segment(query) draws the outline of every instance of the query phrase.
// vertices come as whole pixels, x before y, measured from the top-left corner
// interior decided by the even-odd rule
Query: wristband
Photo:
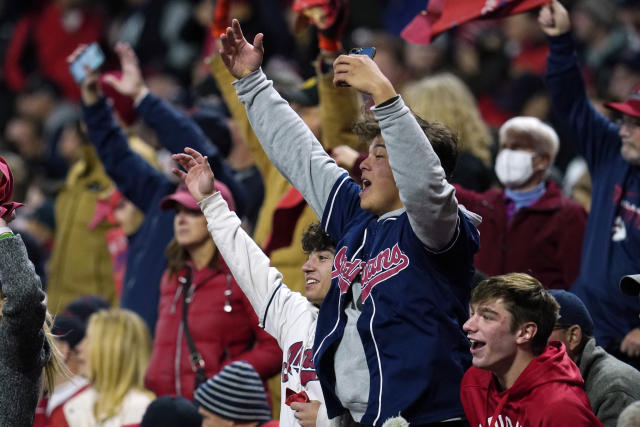
[[[0,240],[5,238],[12,237],[14,236],[13,232],[6,232],[1,234],[0,235]]]

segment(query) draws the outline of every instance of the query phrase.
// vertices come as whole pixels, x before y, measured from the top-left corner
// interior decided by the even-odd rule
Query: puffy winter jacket
[[[264,380],[280,371],[282,353],[276,341],[258,326],[258,320],[252,307],[236,283],[222,258],[218,256],[218,268],[205,267],[192,273],[187,323],[196,348],[204,360],[206,374],[208,378],[219,372],[224,365],[236,360],[244,360],[250,363]],[[189,359],[190,353],[182,325],[183,286],[178,280],[187,274],[185,269],[177,274],[163,273],[160,300],[152,356],[145,380],[145,386],[157,395],[179,395],[192,400],[195,376]],[[225,305],[232,309],[225,311]]]

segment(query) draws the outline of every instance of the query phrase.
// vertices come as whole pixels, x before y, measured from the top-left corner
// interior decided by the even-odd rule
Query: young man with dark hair
[[[281,391],[280,425],[286,427],[299,425],[305,427],[329,425],[321,389],[316,375],[312,349],[319,309],[331,285],[331,267],[333,263],[335,243],[316,223],[310,225],[302,236],[302,246],[308,258],[302,267],[305,277],[305,296],[291,290],[282,281],[282,274],[275,268],[270,266],[270,260],[241,227],[241,220],[231,211],[214,186],[214,177],[206,158],[194,150],[186,149],[186,153],[174,156],[187,172],[176,172],[178,176],[184,179],[192,195],[198,202],[207,220],[207,226],[220,252],[239,285],[254,308],[263,328],[276,339],[283,352]]]
[[[558,304],[536,279],[526,274],[513,273],[505,275],[492,277],[483,281],[471,292],[470,317],[463,326],[471,343],[472,367],[465,373],[461,386],[461,400],[469,423],[473,426],[488,427],[496,425],[529,426],[597,426],[601,424],[592,412],[586,395],[583,389],[584,383],[578,369],[565,352],[564,346],[557,342],[546,345],[558,315]]]
[[[594,413],[606,427],[615,427],[620,413],[627,406],[633,402],[640,399],[640,372],[627,364],[622,362],[597,345],[593,335],[594,323],[584,303],[574,294],[561,290],[549,290],[551,294],[560,306],[560,313],[548,341],[559,341],[563,343],[569,356],[579,368],[585,383],[585,390]]]
[[[381,132],[370,141],[369,156],[361,163],[362,187],[355,183],[344,169],[338,167],[298,116],[277,93],[260,69],[263,55],[262,34],[257,35],[252,46],[244,39],[238,20],[234,22],[220,38],[222,45],[220,56],[231,73],[239,80],[234,83],[240,100],[244,103],[253,128],[269,158],[279,170],[301,193],[322,221],[322,229],[337,241],[331,287],[319,312],[314,347],[314,361],[330,419],[342,415],[362,424],[379,426],[399,413],[412,424],[443,423],[451,427],[464,424],[463,411],[458,399],[460,379],[469,363],[468,345],[461,328],[465,318],[473,269],[473,255],[478,250],[479,235],[468,214],[459,207],[453,187],[447,182],[445,168],[450,166],[440,159],[428,137],[388,80],[367,55],[340,55],[334,63],[334,85],[344,84],[371,95],[376,105],[372,110]],[[453,143],[453,135],[443,129],[442,138]]]

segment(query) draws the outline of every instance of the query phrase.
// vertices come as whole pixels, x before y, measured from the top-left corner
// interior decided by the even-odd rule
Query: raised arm
[[[124,43],[117,43],[114,49],[120,60],[122,73],[120,78],[116,78],[112,75],[106,75],[104,81],[115,89],[119,93],[132,99],[141,117],[155,132],[162,145],[172,153],[181,153],[185,146],[190,146],[207,156],[218,179],[227,185],[233,194],[239,216],[244,215],[245,199],[245,192],[243,188],[236,180],[232,170],[215,145],[210,142],[195,122],[167,102],[150,93],[142,77],[137,57],[129,45]],[[218,138],[229,137],[226,124],[222,124]]]
[[[380,126],[389,159],[389,163],[399,192],[400,198],[405,208],[413,230],[425,246],[433,251],[443,250],[450,244],[456,232],[458,220],[458,206],[453,186],[447,182],[445,172],[438,157],[423,130],[388,80],[370,58],[364,55],[341,55],[334,64],[336,82],[342,81],[359,90],[371,94],[376,105],[373,109],[374,115]]]
[[[262,60],[262,34],[257,35],[252,46],[245,40],[237,20],[233,20],[232,28],[227,28],[227,33],[221,36],[222,48],[220,52],[221,58],[233,76],[239,79],[235,84],[239,99],[245,106],[250,122],[266,154],[282,175],[296,188],[301,192],[316,214],[321,217],[327,199],[334,183],[345,171],[337,166],[324,150],[313,134],[300,118],[280,96],[259,68]]]
[[[241,227],[241,222],[235,213],[231,212],[223,198],[214,188],[214,177],[208,162],[195,150],[187,148],[184,154],[173,156],[188,173],[175,170],[176,174],[184,180],[191,193],[198,202],[207,220],[208,229],[240,288],[246,296],[257,315],[261,326],[282,345],[286,331],[290,330],[300,316],[313,309],[305,298],[298,293],[290,291],[282,281],[282,274],[275,268],[270,266],[270,260]]]
[[[621,141],[618,135],[617,127],[594,108],[589,99],[579,65],[574,43],[570,30],[569,14],[559,1],[555,0],[541,8],[538,20],[542,29],[548,37],[550,49],[547,61],[547,70],[545,78],[554,112],[574,143],[589,165],[589,169],[593,173],[602,160],[619,153]]]
[[[87,68],[87,75],[81,85],[82,105],[84,120],[87,126],[89,137],[95,148],[106,171],[123,195],[145,213],[150,209],[157,208],[153,204],[155,192],[149,189],[156,189],[162,186],[171,186],[171,182],[160,172],[155,169],[129,147],[126,136],[114,119],[111,108],[101,95],[98,85],[98,74]],[[81,45],[67,60],[71,62],[87,47]]]
[[[44,342],[43,326],[46,310],[45,295],[41,288],[41,283],[33,265],[29,259],[23,242],[20,236],[13,236],[4,219],[0,218],[0,235],[5,236],[0,239],[0,274],[2,278],[2,293],[6,299],[2,307],[2,318],[1,324],[2,335],[12,335],[11,341],[17,344],[15,351],[17,357],[22,358],[21,363],[27,366],[31,365],[27,358],[38,359]]]

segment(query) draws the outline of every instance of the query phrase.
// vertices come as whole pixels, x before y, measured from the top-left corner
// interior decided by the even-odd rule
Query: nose
[[[314,269],[312,261],[309,259],[303,264],[302,269],[304,273],[309,273],[314,271]]]
[[[361,162],[360,167],[361,171],[367,170],[371,170],[370,168],[369,161],[370,163],[371,154],[368,154],[366,158]]]
[[[463,325],[463,331],[467,332],[465,333],[473,332],[475,329],[475,316],[471,315],[469,318]]]

